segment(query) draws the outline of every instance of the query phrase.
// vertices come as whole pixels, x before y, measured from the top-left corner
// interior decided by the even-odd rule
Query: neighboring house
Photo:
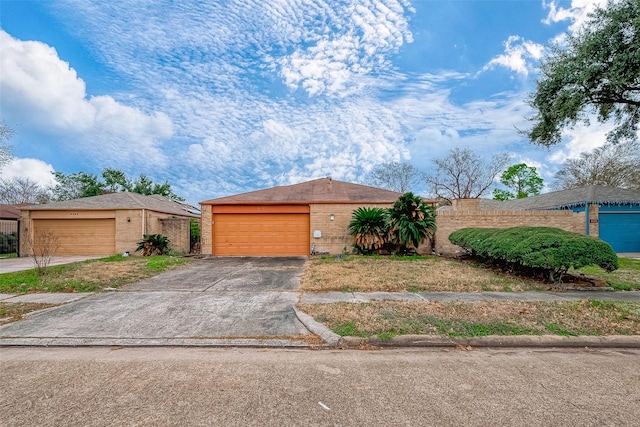
[[[0,204],[0,254],[15,253],[17,252],[18,240],[18,230],[20,215],[20,207],[25,205]]]
[[[171,248],[176,251],[189,252],[190,246],[190,218],[199,218],[189,207],[157,195],[148,196],[135,193],[122,192],[45,204],[22,207],[20,243],[20,254],[25,255],[30,253],[30,241],[37,247],[43,235],[54,236],[58,246],[55,255],[109,255],[127,252],[133,254],[145,234],[161,234],[169,238]]]
[[[640,190],[592,185],[573,189],[552,192],[521,199],[502,202],[491,200],[480,200],[480,210],[570,210],[574,212],[581,212],[585,214],[584,227],[584,234],[597,237],[610,244],[615,252],[640,252]]]
[[[201,242],[203,254],[218,256],[307,256],[314,248],[317,253],[340,253],[344,250],[351,251],[353,240],[348,231],[353,211],[359,207],[391,207],[401,194],[368,186],[337,181],[327,177],[293,185],[275,187],[201,202],[202,220]]]

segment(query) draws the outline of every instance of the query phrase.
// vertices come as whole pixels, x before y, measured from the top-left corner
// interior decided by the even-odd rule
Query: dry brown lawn
[[[301,282],[301,289],[306,292],[346,291],[353,292],[373,292],[377,291],[394,292],[442,291],[461,292],[510,291],[514,292],[547,288],[542,283],[493,271],[470,263],[452,259],[433,257],[424,257],[416,259],[404,259],[389,257],[349,257],[342,259],[331,257],[314,257],[307,262]]]
[[[0,302],[0,325],[16,321],[23,319],[25,314],[38,310],[40,310],[51,307],[56,306],[56,304],[40,303],[18,303]]]
[[[640,335],[640,304],[583,300],[578,302],[530,302],[508,301],[458,302],[430,302],[378,301],[367,303],[299,304],[299,308],[341,335],[368,336],[376,335],[387,336],[413,334],[460,336],[556,334],[561,335]]]

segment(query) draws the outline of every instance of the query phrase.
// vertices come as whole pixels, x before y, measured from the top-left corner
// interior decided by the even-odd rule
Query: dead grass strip
[[[336,291],[359,292],[374,292],[378,291],[391,292],[447,291],[454,292],[511,291],[515,292],[538,289],[543,285],[535,281],[499,273],[456,260],[443,258],[431,257],[408,261],[388,258],[360,257],[350,257],[346,259],[337,259],[316,257],[306,263],[301,283],[302,290],[306,292],[323,292]]]
[[[591,300],[575,302],[531,302],[509,301],[455,302],[432,302],[380,301],[365,303],[299,304],[298,308],[307,313],[337,333],[358,336],[415,334],[449,336],[520,335],[554,334],[559,335],[640,335],[640,304]]]

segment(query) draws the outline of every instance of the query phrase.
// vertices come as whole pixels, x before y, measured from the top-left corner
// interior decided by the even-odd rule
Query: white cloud
[[[362,89],[362,82],[358,80],[358,76],[366,75],[374,71],[382,71],[391,67],[387,55],[397,52],[402,45],[413,41],[405,13],[412,10],[393,0],[381,1],[370,0],[357,4],[336,5],[334,10],[325,16],[332,31],[321,35],[307,44],[302,44],[296,47],[293,53],[275,60],[278,64],[285,84],[292,89],[301,87],[310,95],[326,94],[344,97]]]
[[[147,114],[136,108],[123,105],[110,96],[88,97],[84,82],[70,65],[59,58],[55,49],[41,42],[18,40],[0,29],[0,90],[2,94],[0,104],[5,120],[18,122],[51,134],[66,135],[62,143],[72,149],[95,155],[116,165],[143,160],[161,164],[166,161],[158,146],[160,141],[172,135],[172,123],[164,113]]]
[[[519,36],[509,36],[506,42],[504,42],[505,50],[504,54],[499,55],[493,58],[483,69],[483,72],[496,66],[504,67],[524,76],[528,75],[532,68],[531,60],[537,61],[543,56],[544,50],[544,46],[540,44],[524,39]]]
[[[124,171],[138,173],[139,162],[146,162],[161,174],[154,179],[168,178],[176,192],[193,202],[274,185],[290,184],[329,175],[337,179],[360,181],[379,162],[408,161],[425,170],[433,159],[455,146],[466,146],[484,154],[520,149],[523,157],[535,158],[538,147],[528,145],[513,128],[525,128],[529,109],[524,103],[525,93],[510,93],[471,102],[453,100],[475,76],[451,71],[419,75],[402,73],[391,61],[413,37],[408,24],[414,11],[407,0],[310,1],[292,0],[247,0],[197,3],[185,2],[147,3],[145,7],[132,7],[129,1],[62,0],[50,8],[71,35],[81,41],[95,59],[128,83],[132,94],[90,97],[76,72],[53,53],[49,65],[69,87],[68,115],[93,118],[82,121],[85,127],[75,131],[80,146],[88,147],[89,135],[106,148],[93,149],[93,153],[105,152],[127,165]],[[540,45],[520,37],[508,38],[504,53],[493,60],[489,67],[505,67],[524,76],[542,52]],[[47,111],[48,123],[54,123],[51,111]],[[164,111],[168,117],[150,111]]]
[[[569,26],[568,30],[572,33],[576,31],[585,23],[588,18],[588,14],[594,11],[597,6],[605,7],[608,0],[572,0],[571,5],[567,8],[559,6],[559,0],[552,0],[547,3],[543,0],[543,6],[549,9],[549,12],[547,16],[542,22],[546,24],[556,23],[567,20],[574,22]]]
[[[564,163],[567,159],[579,157],[580,153],[590,151],[605,144],[607,133],[612,129],[614,125],[610,123],[603,124],[598,122],[595,117],[591,121],[590,125],[578,124],[573,129],[568,129],[563,132],[563,143],[558,147],[553,149],[547,158],[550,162],[560,164]]]
[[[15,158],[2,168],[2,175],[3,179],[23,178],[28,178],[43,187],[48,187],[54,183],[53,173],[54,171],[53,166],[38,159],[28,158]]]

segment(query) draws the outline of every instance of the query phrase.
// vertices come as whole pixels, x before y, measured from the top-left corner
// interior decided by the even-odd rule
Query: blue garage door
[[[610,244],[615,252],[640,252],[640,211],[634,212],[600,212],[599,217],[599,234],[600,238]]]

